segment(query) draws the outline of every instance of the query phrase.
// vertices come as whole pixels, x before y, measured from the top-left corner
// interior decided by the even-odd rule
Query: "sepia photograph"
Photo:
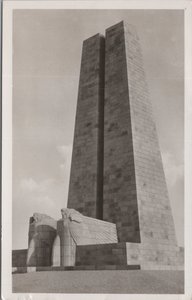
[[[185,294],[185,248],[184,227],[184,104],[185,86],[184,9],[138,9],[118,8],[112,9],[108,8],[44,9],[12,9],[12,76],[11,137],[12,153],[11,180],[12,184],[11,207],[11,253],[12,293],[41,294],[172,294]]]

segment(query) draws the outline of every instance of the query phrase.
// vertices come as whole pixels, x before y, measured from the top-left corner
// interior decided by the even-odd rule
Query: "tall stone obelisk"
[[[75,129],[69,193],[68,207],[74,208],[88,216],[101,219],[117,224],[118,238],[120,242],[149,243],[176,245],[175,230],[170,206],[158,139],[146,82],[142,59],[142,54],[137,33],[134,27],[123,22],[106,29],[105,43],[103,37],[98,34],[84,41],[82,57]]]
[[[105,106],[104,113],[105,117],[104,138],[104,185],[103,208],[103,219],[107,221],[116,223],[118,233],[119,241],[165,244],[176,245],[175,230],[169,200],[156,129],[154,119],[152,113],[152,107],[149,98],[143,66],[141,50],[137,33],[134,27],[123,22],[106,29],[105,82]]]

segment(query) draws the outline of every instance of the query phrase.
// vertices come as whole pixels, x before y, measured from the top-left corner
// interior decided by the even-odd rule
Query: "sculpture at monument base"
[[[29,231],[28,244],[27,259],[27,263],[26,261],[27,266],[47,266],[51,265],[51,261],[52,245],[56,235],[56,221],[52,218],[44,214],[36,213],[34,213],[29,222]]]
[[[76,245],[77,243],[75,237],[77,234],[79,227],[81,227],[80,231],[83,230],[82,234],[84,234],[84,230],[88,229],[84,225],[81,215],[81,214],[76,211],[72,209],[61,209],[62,217],[57,223],[57,236],[54,242],[53,247],[52,264],[56,266],[56,265],[65,266],[74,266],[75,264]],[[87,234],[89,234],[89,231],[87,230]],[[73,226],[73,222],[75,223]]]
[[[104,244],[113,242],[117,243],[116,225],[111,223],[91,218],[86,217],[74,209],[65,208],[61,210],[62,215],[62,219],[57,222],[57,235],[53,244],[52,257],[52,266],[62,266],[66,267],[71,266],[75,266],[76,262],[76,247],[80,245],[93,245]]]
[[[76,247],[79,245],[95,245],[102,244],[117,243],[117,237],[116,226],[115,224],[95,219],[83,216],[83,215],[74,209],[65,208],[61,210],[62,215],[62,219],[57,221],[46,215],[36,213],[30,218],[29,231],[29,244],[27,254],[27,260],[26,265],[38,267],[45,266],[60,266],[62,267],[75,266],[76,260]]]
[[[144,243],[136,243],[118,242],[116,225],[115,224],[84,216],[74,209],[65,208],[61,210],[62,218],[57,221],[46,215],[36,213],[30,218],[29,231],[29,246],[27,251],[13,252],[13,264],[14,270],[22,270],[24,266],[26,272],[27,269],[43,270],[49,267],[51,271],[55,267],[61,268],[72,267],[80,269],[126,269],[165,270],[183,270],[184,258],[183,248],[175,246],[150,244]],[[26,259],[24,255],[26,252]]]

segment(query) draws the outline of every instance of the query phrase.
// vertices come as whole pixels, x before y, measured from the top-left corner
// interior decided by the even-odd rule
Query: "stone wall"
[[[127,265],[126,248],[126,244],[124,243],[120,243],[116,244],[114,243],[110,243],[112,244],[101,245],[97,245],[77,246],[76,259],[76,264],[77,266],[84,265],[88,265],[93,267],[94,266],[109,265],[113,266],[120,265]]]
[[[104,38],[99,34],[98,34],[84,41],[83,47],[78,96],[76,116],[73,148],[71,170],[68,200],[68,207],[76,209],[85,215],[90,217],[102,219],[103,171],[103,123],[104,73]]]
[[[133,146],[134,154],[134,159],[136,179],[137,193],[137,198],[139,211],[139,215],[141,242],[148,243],[159,243],[172,245],[176,245],[175,231],[165,178],[158,139],[152,110],[152,106],[149,97],[143,65],[141,48],[136,30],[131,26],[125,23],[124,27],[128,84],[130,108],[132,123]]]
[[[29,250],[25,249],[20,249],[18,250],[13,250],[12,253],[12,267],[15,268],[22,267],[26,267],[27,255],[27,251]]]
[[[173,245],[159,244],[135,243],[126,243],[127,255],[127,264],[132,265],[139,264],[142,270],[184,270],[184,248]]]
[[[184,250],[182,247],[161,245],[157,245],[157,246],[138,243],[127,243],[121,242],[123,243],[114,244],[114,243],[103,245],[91,245],[77,246],[76,257],[76,266],[84,266],[84,268],[88,267],[88,269],[137,269],[139,268],[143,270],[184,270]]]

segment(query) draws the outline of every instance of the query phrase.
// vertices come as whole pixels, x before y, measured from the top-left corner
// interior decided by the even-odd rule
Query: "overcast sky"
[[[183,37],[184,28],[183,23],[183,11],[155,10],[40,10],[16,10],[14,14],[13,33],[13,249],[27,248],[28,230],[29,217],[35,212],[45,213],[57,219],[60,218],[60,209],[66,206],[68,189],[76,107],[82,43],[83,40],[99,32],[104,34],[105,29],[122,20],[126,20],[137,27],[143,53],[144,65],[156,122],[165,171],[176,230],[178,245],[183,245],[183,208],[184,204],[183,187],[183,165],[184,89],[183,74],[184,70]]]

